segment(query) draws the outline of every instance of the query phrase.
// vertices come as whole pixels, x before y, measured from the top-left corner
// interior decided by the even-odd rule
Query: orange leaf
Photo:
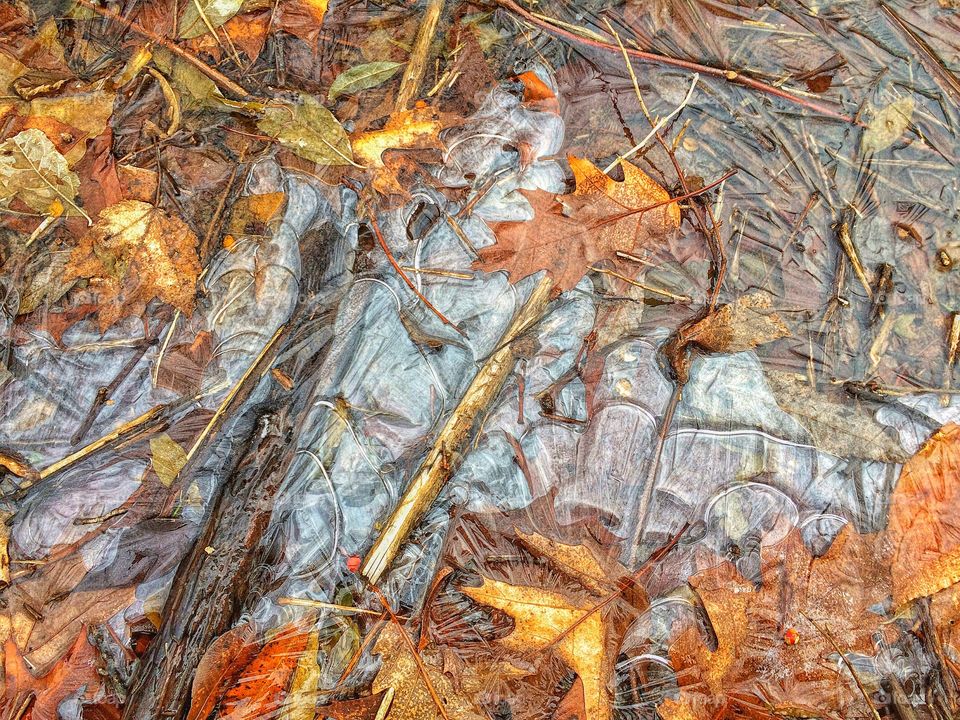
[[[937,431],[903,467],[897,487],[892,495],[888,535],[894,549],[893,570],[893,588],[894,602],[898,607],[914,599],[933,594],[960,581],[960,520],[957,516],[957,508],[960,503],[960,425],[949,424]]]
[[[12,714],[33,696],[28,717],[32,720],[56,720],[58,704],[81,688],[85,688],[85,694],[92,694],[99,688],[101,680],[97,672],[98,653],[87,640],[87,633],[85,627],[70,648],[51,670],[41,677],[35,677],[28,668],[14,642],[8,639],[4,646],[4,671],[5,675],[4,704]]]
[[[191,703],[186,720],[206,720],[220,698],[228,688],[232,686],[243,670],[256,655],[259,648],[251,623],[245,623],[234,628],[215,639],[203,656],[198,664],[191,691]]]

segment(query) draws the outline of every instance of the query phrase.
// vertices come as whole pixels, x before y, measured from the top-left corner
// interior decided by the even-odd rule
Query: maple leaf
[[[40,677],[34,676],[28,668],[15,643],[8,639],[4,646],[4,662],[5,684],[3,701],[0,707],[6,706],[12,717],[27,701],[31,720],[54,720],[58,718],[57,708],[63,701],[84,687],[84,695],[90,695],[99,687],[100,678],[97,672],[98,652],[87,640],[87,633],[85,627],[66,653],[48,672]]]
[[[188,316],[192,314],[196,285],[201,269],[197,251],[198,238],[182,221],[149,204],[134,200],[125,200],[104,209],[95,224],[80,240],[71,257],[64,274],[65,280],[89,278],[99,301],[98,319],[101,333],[122,317],[143,312],[147,303],[155,298],[172,305]]]
[[[476,708],[469,699],[458,693],[450,679],[443,673],[441,660],[436,652],[428,648],[420,653],[421,667],[413,656],[413,652],[402,635],[405,630],[391,623],[382,630],[372,650],[381,657],[381,668],[373,682],[372,691],[373,695],[393,689],[395,693],[387,716],[388,720],[433,720],[442,717],[423,676],[424,670],[429,678],[430,685],[440,698],[448,717],[460,720],[483,720],[488,716]]]
[[[616,262],[618,252],[631,252],[679,226],[680,216],[678,204],[669,202],[670,195],[639,168],[625,160],[620,162],[625,177],[621,182],[612,179],[589,161],[571,156],[568,160],[575,178],[575,190],[570,194],[558,195],[540,190],[518,190],[529,202],[534,212],[534,220],[489,223],[498,241],[495,245],[479,250],[479,259],[473,266],[489,272],[505,270],[514,282],[544,269],[561,292],[572,289],[593,264],[607,260]]]
[[[880,535],[859,535],[847,525],[824,556],[812,558],[798,533],[792,533],[778,548],[778,556],[763,563],[763,583],[758,589],[738,575],[732,564],[725,563],[692,577],[689,582],[702,602],[717,639],[715,651],[706,646],[696,625],[683,629],[669,651],[681,688],[679,700],[666,699],[658,709],[664,720],[740,717],[751,709],[768,715],[809,713],[813,716],[846,717],[863,715],[864,700],[850,679],[838,678],[837,647],[843,652],[875,653],[873,635],[884,619],[868,609],[889,597],[889,561]],[[785,634],[791,628],[800,640],[792,644]]]
[[[960,498],[960,425],[948,424],[933,434],[919,451],[903,466],[897,486],[890,500],[890,518],[887,533],[894,550],[893,567],[893,592],[895,604],[899,607],[911,600],[933,594],[960,581],[960,524],[956,512]]]

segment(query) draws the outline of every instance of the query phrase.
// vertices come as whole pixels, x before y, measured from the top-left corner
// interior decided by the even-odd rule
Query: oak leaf
[[[658,709],[664,720],[692,720],[740,717],[751,710],[772,716],[808,713],[812,717],[847,717],[868,715],[862,696],[837,659],[837,646],[845,653],[875,654],[873,636],[886,618],[870,611],[890,595],[889,558],[881,535],[859,535],[848,525],[821,558],[811,557],[798,532],[790,535],[776,549],[778,554],[762,564],[762,584],[758,589],[741,577],[729,562],[692,577],[690,583],[703,605],[716,638],[716,649],[710,649],[702,637],[702,630],[694,624],[683,629],[669,651],[681,689],[679,700],[666,699]],[[799,640],[793,644],[787,640],[791,628]]]
[[[534,213],[533,220],[490,223],[498,242],[494,246],[481,249],[475,266],[489,272],[503,270],[515,281],[545,269],[560,291],[572,289],[594,263],[617,260],[617,252],[633,252],[639,247],[654,241],[680,225],[679,208],[666,191],[636,166],[626,161],[620,162],[624,175],[622,182],[612,179],[589,161],[572,156],[568,158],[575,180],[575,189],[571,194],[558,195],[540,190],[518,190],[530,204]]]
[[[188,316],[192,314],[196,285],[201,269],[197,251],[198,238],[182,221],[149,204],[134,200],[126,200],[106,208],[100,214],[97,222],[81,239],[74,251],[64,274],[65,280],[88,278],[100,304],[98,319],[101,333],[124,316],[142,313],[147,303],[156,298],[175,307]]]
[[[84,688],[84,694],[93,694],[99,687],[101,680],[97,672],[98,654],[95,648],[87,641],[87,631],[83,628],[73,644],[56,664],[44,675],[37,677],[29,670],[15,643],[8,639],[4,646],[4,667],[5,685],[3,699],[0,703],[13,717],[24,703],[30,702],[28,716],[33,720],[55,720],[59,717],[57,708],[65,699]]]
[[[957,517],[957,508],[960,501],[960,425],[948,424],[932,435],[920,450],[903,466],[897,486],[890,500],[890,518],[887,533],[894,550],[893,567],[893,588],[894,602],[898,607],[917,598],[931,595],[960,581],[960,521]]]

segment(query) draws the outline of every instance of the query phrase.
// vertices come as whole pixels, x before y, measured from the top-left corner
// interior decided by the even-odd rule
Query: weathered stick
[[[395,102],[395,110],[401,112],[407,109],[411,100],[415,97],[425,71],[430,46],[434,37],[439,19],[444,5],[444,0],[430,0],[425,12],[424,17],[414,42],[410,57],[401,80],[400,87]]]
[[[514,366],[517,354],[513,342],[545,313],[553,287],[553,281],[544,276],[521,308],[504,334],[498,347],[481,368],[439,433],[430,451],[421,464],[409,486],[361,566],[361,572],[371,583],[376,584],[392,562],[399,549],[418,522],[434,502],[443,486],[457,468],[480,414],[496,398]]]

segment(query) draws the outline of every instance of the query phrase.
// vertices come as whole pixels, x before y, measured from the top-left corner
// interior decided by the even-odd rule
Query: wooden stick
[[[430,0],[425,12],[424,17],[414,42],[408,62],[401,80],[400,86],[395,103],[395,112],[401,112],[406,110],[417,92],[425,71],[430,47],[436,32],[437,26],[444,4],[444,0]]]
[[[550,277],[544,277],[521,308],[504,334],[496,352],[489,357],[475,377],[457,406],[440,431],[430,451],[420,466],[406,491],[364,561],[360,571],[372,584],[376,584],[392,562],[401,546],[424,514],[431,506],[446,482],[456,469],[469,442],[472,431],[481,412],[495,399],[513,368],[516,358],[513,342],[545,313],[554,286]]]

